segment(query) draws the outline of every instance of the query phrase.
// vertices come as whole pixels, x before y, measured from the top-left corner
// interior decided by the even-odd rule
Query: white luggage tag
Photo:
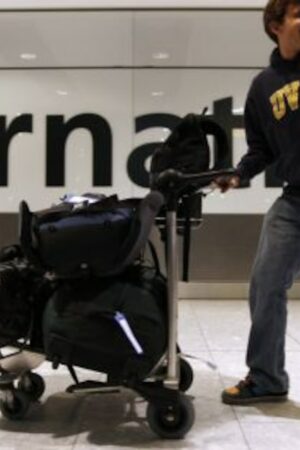
[[[127,338],[135,350],[137,354],[143,354],[144,352],[142,348],[134,335],[132,330],[125,316],[125,315],[120,312],[117,311],[114,317],[114,318],[119,325],[121,327]]]
[[[66,194],[60,199],[65,203],[71,204],[73,205],[92,204],[98,201],[99,201],[99,199],[87,196],[81,195],[70,194]]]

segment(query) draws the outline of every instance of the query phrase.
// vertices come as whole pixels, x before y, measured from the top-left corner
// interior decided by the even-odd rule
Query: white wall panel
[[[100,191],[107,194],[118,193],[123,197],[132,196],[132,186],[126,174],[126,161],[133,144],[132,93],[131,74],[127,71],[98,70],[85,72],[73,70],[74,71],[37,71],[33,72],[13,71],[0,72],[0,94],[1,102],[0,113],[7,116],[7,125],[19,114],[32,114],[33,126],[32,133],[20,133],[12,138],[9,150],[9,162],[8,187],[0,187],[0,208],[2,212],[17,211],[20,199],[27,199],[33,208],[42,208],[56,201],[66,192],[80,193],[90,191]],[[66,183],[64,187],[46,187],[46,115],[64,115],[65,120],[82,113],[93,113],[103,116],[111,126],[113,139],[113,187],[92,187],[92,149],[90,132],[82,128],[74,131],[70,134],[66,144]]]
[[[47,67],[144,66],[211,66],[215,67],[226,66],[235,67],[264,66],[267,62],[272,43],[265,37],[262,28],[262,16],[260,11],[231,11],[157,12],[98,12],[53,12],[34,12],[18,13],[8,12],[0,14],[0,67]],[[168,53],[169,59],[156,59],[152,56],[158,53]],[[23,53],[36,55],[35,59],[21,59]]]
[[[176,11],[156,12],[135,12],[134,64],[138,66],[158,65],[163,66],[210,66],[217,67],[224,66],[228,67],[254,66],[259,67],[267,64],[272,43],[265,36],[262,25],[262,13],[258,11],[205,11],[183,12]],[[165,59],[156,59],[152,57],[159,53],[169,57]]]
[[[107,193],[117,193],[123,197],[133,195],[144,196],[147,190],[132,183],[128,176],[127,169],[128,158],[133,149],[141,145],[165,140],[169,133],[169,129],[153,127],[136,134],[134,128],[135,119],[140,116],[155,113],[164,113],[182,116],[189,112],[201,112],[206,105],[209,109],[208,114],[214,113],[214,102],[231,97],[233,104],[233,114],[241,114],[249,84],[257,72],[253,70],[207,70],[195,69],[123,70],[94,70],[82,71],[78,70],[58,71],[51,70],[21,71],[0,71],[0,95],[2,100],[0,114],[6,116],[7,126],[20,114],[32,114],[33,129],[31,133],[20,133],[11,140],[9,150],[9,158],[8,187],[0,187],[0,211],[16,211],[20,200],[25,197],[36,209],[55,201],[66,192],[74,192],[95,191]],[[63,115],[66,121],[75,116],[84,113],[97,114],[105,118],[111,127],[113,139],[113,179],[111,187],[92,187],[92,141],[89,131],[82,129],[75,130],[70,134],[66,144],[66,182],[64,187],[46,187],[46,116],[51,115]],[[205,205],[206,213],[264,213],[273,199],[278,195],[278,189],[265,188],[263,176],[259,176],[252,183],[252,189],[231,191],[223,197],[218,193],[213,194]],[[234,129],[233,134],[233,160],[236,164],[246,149],[243,129]]]
[[[0,67],[33,67],[108,66],[128,66],[132,64],[132,13],[126,12],[107,12],[37,12],[15,13],[8,12],[0,14]],[[24,60],[19,56],[24,53],[37,55],[35,59]]]

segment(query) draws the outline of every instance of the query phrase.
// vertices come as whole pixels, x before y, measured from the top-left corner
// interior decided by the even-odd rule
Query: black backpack
[[[121,384],[125,380],[141,380],[145,378],[166,350],[167,332],[166,318],[167,298],[166,279],[154,269],[140,265],[135,265],[116,277],[86,279],[62,281],[60,286],[46,307],[43,324],[44,345],[47,358],[57,366],[60,362],[69,366],[77,366],[106,373],[111,381]]]
[[[154,187],[158,175],[165,170],[170,169],[174,169],[184,173],[195,173],[204,172],[208,170],[217,170],[225,167],[228,154],[228,141],[227,136],[222,127],[213,120],[205,116],[205,110],[200,116],[192,113],[185,116],[173,130],[165,142],[155,150],[152,156],[150,171],[150,184]],[[213,136],[217,145],[215,146],[213,158],[212,157],[208,140],[208,136]],[[211,158],[214,166],[210,167]]]
[[[205,116],[206,109],[202,114],[198,115],[191,113],[185,116],[173,130],[170,135],[164,143],[154,151],[151,162],[150,171],[150,184],[154,190],[157,188],[156,182],[161,172],[170,169],[174,169],[186,174],[198,173],[205,172],[209,170],[218,170],[226,167],[229,150],[228,140],[226,133],[218,123],[211,119]],[[188,281],[190,242],[191,224],[192,218],[195,224],[201,223],[202,217],[202,193],[198,194],[197,190],[203,186],[198,182],[188,184],[180,193],[177,204],[177,232],[183,235],[183,262],[182,281]],[[214,152],[210,151],[208,136],[214,137],[215,141]],[[166,238],[165,227],[161,227],[161,236],[164,241]],[[162,208],[159,215],[161,218],[165,218],[166,210]]]

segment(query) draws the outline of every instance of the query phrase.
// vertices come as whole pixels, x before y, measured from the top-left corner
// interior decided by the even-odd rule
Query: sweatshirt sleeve
[[[250,89],[246,101],[244,118],[247,144],[248,144],[248,151],[242,158],[237,166],[236,172],[240,177],[242,179],[250,179],[261,172],[270,164],[274,161],[274,154],[269,146],[261,123],[262,111],[259,113],[258,108],[259,98],[257,94],[255,96],[255,85],[253,84]]]

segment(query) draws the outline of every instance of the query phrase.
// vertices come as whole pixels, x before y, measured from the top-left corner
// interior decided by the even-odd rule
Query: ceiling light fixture
[[[157,52],[152,54],[153,59],[161,60],[165,60],[170,58],[170,54],[166,52]]]
[[[63,90],[56,90],[56,93],[61,96],[65,96],[68,95],[68,92]]]
[[[164,92],[162,91],[155,91],[151,92],[151,95],[155,97],[159,97],[164,96]]]
[[[34,53],[22,53],[21,55],[20,53],[20,58],[24,60],[35,60],[37,57],[38,56]]]

